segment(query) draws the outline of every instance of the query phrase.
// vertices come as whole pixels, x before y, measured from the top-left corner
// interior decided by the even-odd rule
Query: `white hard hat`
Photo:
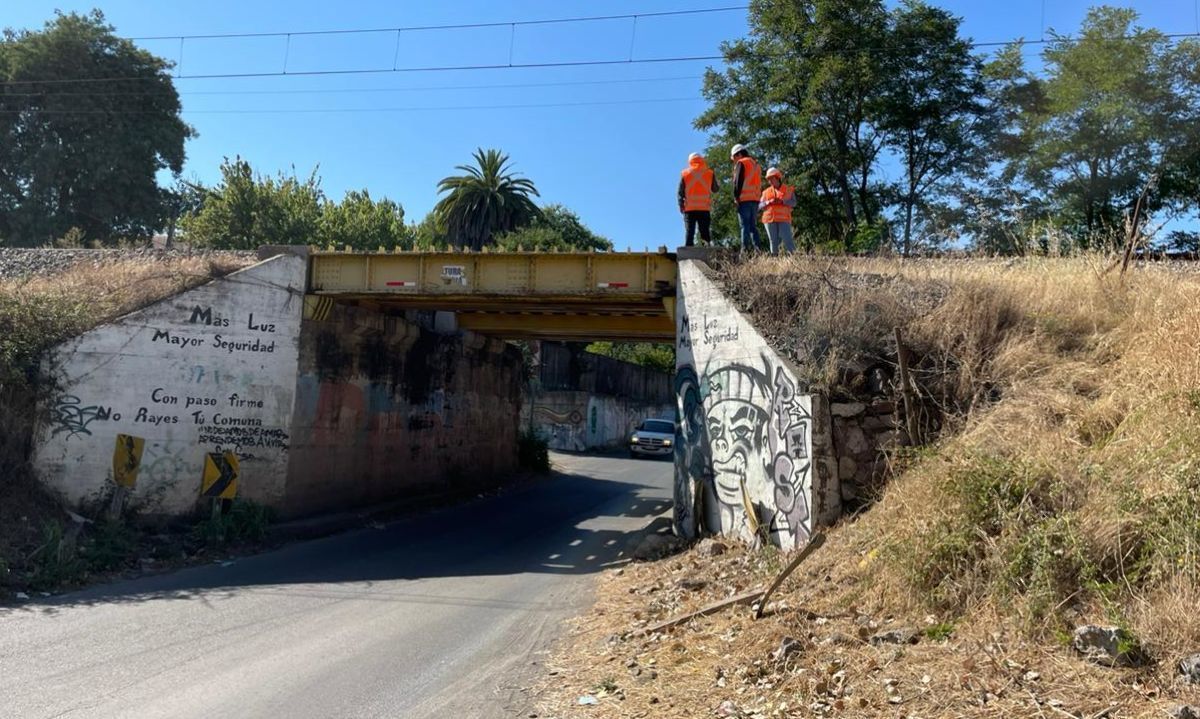
[[[730,156],[732,157],[736,155],[740,152],[742,152],[746,150],[745,146],[741,144],[734,144],[730,151]]]
[[[698,153],[694,152],[690,154],[688,158],[689,162],[693,160],[700,159],[702,159],[702,156]]]
[[[782,173],[778,168],[774,167],[770,167],[766,173],[766,177],[778,176],[782,179]]]

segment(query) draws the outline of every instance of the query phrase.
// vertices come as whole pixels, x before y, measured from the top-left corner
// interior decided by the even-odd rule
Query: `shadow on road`
[[[89,588],[81,591],[0,608],[0,615],[24,612],[55,613],[72,606],[155,600],[204,601],[250,586],[272,591],[313,591],[312,587],[288,589],[287,585],[321,585],[320,592],[327,597],[340,584],[354,584],[354,597],[363,599],[362,584],[398,580],[536,573],[589,574],[626,561],[645,531],[670,531],[667,517],[646,522],[670,509],[670,467],[662,463],[609,458],[591,460],[611,469],[598,477],[557,470],[548,480],[507,493],[365,529],[291,545],[262,554]],[[404,599],[390,584],[385,599]],[[568,469],[588,460],[572,456]],[[459,596],[447,602],[473,601]],[[496,599],[480,600],[494,605]]]

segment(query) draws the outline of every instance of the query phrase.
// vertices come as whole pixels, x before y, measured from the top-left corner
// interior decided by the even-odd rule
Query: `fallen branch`
[[[755,619],[760,619],[770,597],[795,569],[817,549],[824,544],[825,538],[824,533],[817,533],[811,537],[809,541],[802,551],[789,563],[770,586],[763,594],[762,599],[755,613]]]
[[[646,635],[682,624],[694,618],[714,613],[732,605],[760,603],[755,613],[755,619],[761,618],[763,609],[766,605],[769,598],[796,568],[819,547],[823,545],[825,538],[824,533],[817,533],[811,537],[808,543],[775,579],[766,591],[756,590],[736,595],[705,606],[699,609],[663,621],[642,630]]]
[[[714,613],[726,607],[735,605],[752,603],[764,595],[763,591],[755,590],[730,597],[685,614],[662,621],[643,630],[647,634],[663,630],[686,622],[693,618]]]

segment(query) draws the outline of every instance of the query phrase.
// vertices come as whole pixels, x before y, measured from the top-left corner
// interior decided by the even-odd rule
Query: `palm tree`
[[[474,154],[475,166],[461,165],[455,168],[467,174],[443,178],[438,184],[439,194],[446,193],[435,206],[434,213],[456,246],[479,250],[493,242],[495,236],[527,225],[541,214],[531,198],[540,196],[531,180],[510,172],[509,157],[497,150],[478,148]]]

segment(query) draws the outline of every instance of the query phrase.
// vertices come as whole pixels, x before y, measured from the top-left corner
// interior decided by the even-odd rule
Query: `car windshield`
[[[643,431],[668,434],[674,434],[675,428],[672,422],[657,420],[645,420],[639,428]]]

